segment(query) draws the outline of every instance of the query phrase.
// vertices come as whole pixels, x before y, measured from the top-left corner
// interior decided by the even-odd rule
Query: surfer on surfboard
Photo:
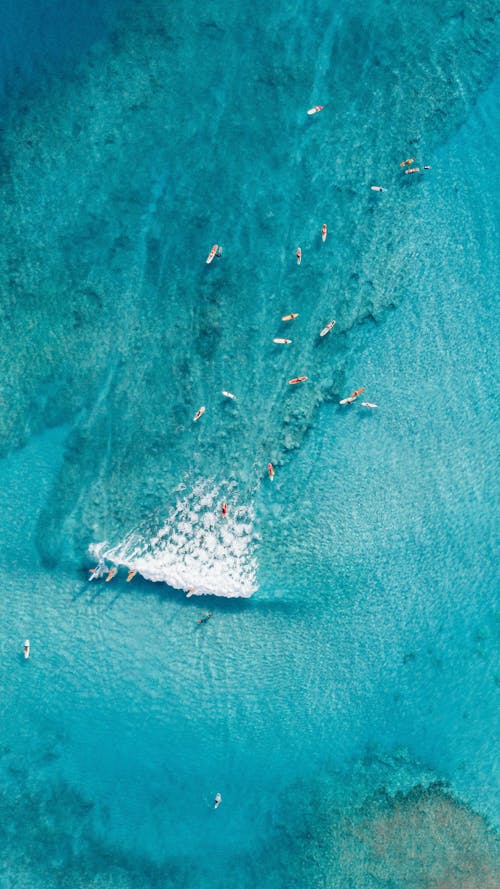
[[[300,377],[293,378],[288,381],[290,385],[294,385],[295,384],[307,381],[308,377],[306,376],[298,376]]]
[[[193,421],[197,421],[204,413],[206,409],[204,405],[198,409],[198,410],[193,417]]]
[[[308,110],[307,113],[309,115],[313,115],[323,110],[324,106],[320,105],[317,105]]]
[[[324,337],[327,333],[331,331],[334,326],[335,326],[336,322],[337,321],[333,320],[327,324],[321,331],[320,333],[320,337]]]
[[[214,809],[216,809],[219,807],[222,800],[222,797],[220,793],[217,793],[215,797],[214,804]]]
[[[96,580],[100,578],[105,574],[107,569],[103,560],[101,559],[96,567],[89,570],[89,581]]]
[[[275,472],[273,464],[270,461],[267,466],[269,477],[271,481],[275,478],[274,477]]]
[[[128,572],[128,574],[126,580],[127,583],[131,582],[131,581],[136,574],[137,573],[136,569],[130,569]]]
[[[210,264],[213,260],[216,255],[221,255],[217,253],[220,249],[218,244],[214,244],[211,249],[208,255],[206,260],[206,264]]]
[[[280,319],[285,322],[296,319],[299,316],[298,313],[292,313],[281,317],[283,318]]]
[[[296,251],[297,264],[299,265],[301,264],[302,256],[302,251],[300,247],[298,247]]]
[[[291,344],[292,340],[285,338],[275,338],[274,337],[273,342],[277,344]]]
[[[356,390],[350,394],[347,398],[343,399],[339,402],[340,405],[353,403],[360,394],[364,391],[365,391],[364,387],[363,387]]]

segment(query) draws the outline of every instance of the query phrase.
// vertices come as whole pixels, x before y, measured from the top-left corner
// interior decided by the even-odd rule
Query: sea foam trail
[[[166,583],[191,595],[216,595],[226,597],[249,597],[257,590],[254,521],[253,509],[243,505],[235,505],[235,486],[224,485],[225,496],[214,481],[197,483],[188,494],[183,484],[177,490],[177,501],[163,522],[157,515],[157,521],[149,520],[131,532],[116,545],[110,546],[105,542],[92,544],[89,549],[92,555],[116,566],[135,570],[147,580]],[[227,516],[223,517],[221,507],[224,497],[229,500]]]

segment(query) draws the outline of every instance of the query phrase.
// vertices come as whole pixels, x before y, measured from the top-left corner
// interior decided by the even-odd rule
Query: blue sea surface
[[[0,144],[2,372],[0,376],[1,577],[0,618],[0,889],[246,889],[254,886],[335,889],[493,889],[500,881],[497,744],[499,727],[498,608],[498,113],[497,28],[492,3],[427,2],[417,10],[396,2],[291,5],[162,3],[74,5],[68,1],[10,8],[2,64],[4,114]],[[87,576],[99,557],[119,571],[109,584]],[[213,243],[222,245],[222,257],[205,264]],[[338,402],[362,386],[362,397],[342,407]]]

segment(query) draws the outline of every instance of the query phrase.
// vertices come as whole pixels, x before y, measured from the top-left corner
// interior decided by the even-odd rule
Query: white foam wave
[[[92,544],[89,550],[93,556],[117,566],[135,570],[147,580],[166,583],[191,595],[214,595],[226,597],[249,597],[257,590],[254,523],[253,510],[249,507],[238,504],[235,486],[228,483],[222,489],[212,481],[197,483],[189,494],[182,485],[178,490],[179,497],[176,504],[160,527],[151,528],[151,523],[128,534],[124,540],[112,547],[107,542]],[[221,504],[225,500],[228,506],[227,517],[222,517]]]

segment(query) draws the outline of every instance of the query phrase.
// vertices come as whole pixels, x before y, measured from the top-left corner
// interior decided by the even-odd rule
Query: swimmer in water
[[[203,624],[207,622],[212,617],[212,613],[208,613],[202,618],[197,620],[198,624]]]

